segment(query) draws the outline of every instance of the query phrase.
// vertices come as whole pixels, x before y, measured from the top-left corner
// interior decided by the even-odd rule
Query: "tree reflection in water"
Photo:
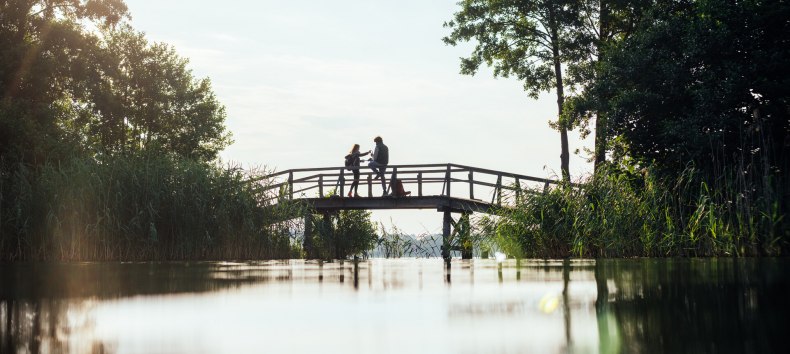
[[[158,321],[170,321],[173,314],[160,314],[149,308],[156,302],[179,305],[173,294],[227,294],[231,300],[244,302],[244,311],[276,318],[276,312],[306,318],[296,324],[305,333],[326,330],[320,308],[339,306],[350,314],[338,327],[366,323],[351,334],[362,337],[387,335],[374,329],[394,325],[389,316],[412,318],[410,326],[424,321],[437,333],[418,333],[411,340],[434,341],[419,344],[433,352],[473,351],[483,348],[505,348],[500,351],[577,353],[728,352],[782,352],[790,294],[787,259],[656,259],[577,261],[453,261],[452,268],[444,268],[440,260],[409,260],[310,262],[193,263],[61,264],[0,266],[0,353],[109,353],[119,351],[130,340],[101,334],[109,317],[96,317],[102,307],[122,310],[119,316],[129,316],[141,308]],[[262,332],[289,331],[287,323],[260,322]],[[250,341],[234,327],[213,335]],[[316,340],[314,344],[327,352],[340,352],[342,347]],[[209,319],[224,309],[199,308]],[[289,343],[293,339],[270,337],[268,341]],[[279,290],[298,298],[274,296]],[[367,314],[367,308],[379,309],[377,315]],[[171,351],[188,352],[178,346]],[[233,352],[235,348],[220,348],[225,352]],[[403,304],[420,305],[415,310]],[[329,293],[333,301],[324,300]]]
[[[81,322],[77,319],[67,318],[72,312],[85,312],[90,305],[86,302],[48,299],[44,300],[25,301],[5,300],[0,302],[0,318],[4,319],[0,333],[0,342],[2,346],[1,353],[111,353],[116,351],[111,343],[105,343],[92,337],[93,324],[85,319]]]
[[[278,263],[274,262],[257,263],[254,267],[240,263],[206,262],[154,262],[150,263],[53,263],[0,266],[0,325],[0,353],[115,353],[114,343],[106,343],[92,337],[95,325],[90,318],[79,315],[88,313],[97,300],[110,299],[142,295],[153,295],[208,292],[271,280],[290,280],[289,269],[260,272],[256,270],[261,265]]]
[[[598,291],[596,310],[599,326],[600,352],[651,353],[674,353],[683,352],[706,353],[772,353],[785,351],[784,340],[788,332],[790,281],[788,271],[790,264],[787,259],[729,259],[655,259],[633,260],[603,260],[596,262],[595,272]]]

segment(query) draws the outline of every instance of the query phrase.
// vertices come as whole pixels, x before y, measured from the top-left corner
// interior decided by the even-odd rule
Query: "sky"
[[[363,152],[374,148],[373,138],[380,134],[390,151],[390,164],[453,163],[553,179],[560,174],[560,135],[547,124],[557,116],[555,92],[547,92],[536,100],[529,98],[515,78],[496,78],[484,67],[474,76],[460,75],[460,57],[468,56],[474,45],[447,46],[440,40],[451,32],[442,26],[460,9],[455,0],[304,0],[300,1],[244,0],[205,1],[185,0],[126,0],[135,30],[144,32],[149,40],[171,44],[181,56],[188,58],[195,77],[210,77],[215,92],[227,111],[226,125],[235,142],[220,154],[223,161],[241,164],[245,168],[261,167],[279,171],[295,168],[342,166],[343,157],[356,142]],[[373,220],[413,234],[441,232],[441,215],[434,210],[373,212]],[[592,136],[582,141],[577,132],[570,132],[570,148],[583,153],[571,155],[570,170],[573,180],[593,170],[582,149],[592,147]]]

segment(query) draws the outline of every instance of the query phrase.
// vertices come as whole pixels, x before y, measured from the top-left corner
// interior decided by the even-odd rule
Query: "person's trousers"
[[[381,183],[383,191],[386,191],[386,187],[385,176],[384,176],[387,165],[380,164],[375,161],[370,161],[368,165],[373,171],[375,173],[381,178]]]

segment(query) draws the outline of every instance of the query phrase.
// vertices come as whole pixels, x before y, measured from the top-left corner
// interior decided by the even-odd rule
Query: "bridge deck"
[[[318,211],[359,210],[406,209],[434,209],[438,211],[465,212],[482,212],[489,213],[493,211],[496,206],[486,201],[444,196],[422,196],[351,198],[342,198],[338,196],[326,198],[305,198],[301,200],[307,203]]]

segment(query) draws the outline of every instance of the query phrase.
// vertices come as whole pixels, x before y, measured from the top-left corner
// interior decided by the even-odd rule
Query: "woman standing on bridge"
[[[350,153],[351,157],[351,162],[350,167],[353,173],[354,178],[349,191],[348,197],[352,197],[352,191],[354,197],[359,197],[357,190],[358,188],[360,176],[360,172],[359,168],[360,164],[360,157],[367,155],[372,152],[370,151],[364,153],[360,153],[360,144],[354,144]]]

